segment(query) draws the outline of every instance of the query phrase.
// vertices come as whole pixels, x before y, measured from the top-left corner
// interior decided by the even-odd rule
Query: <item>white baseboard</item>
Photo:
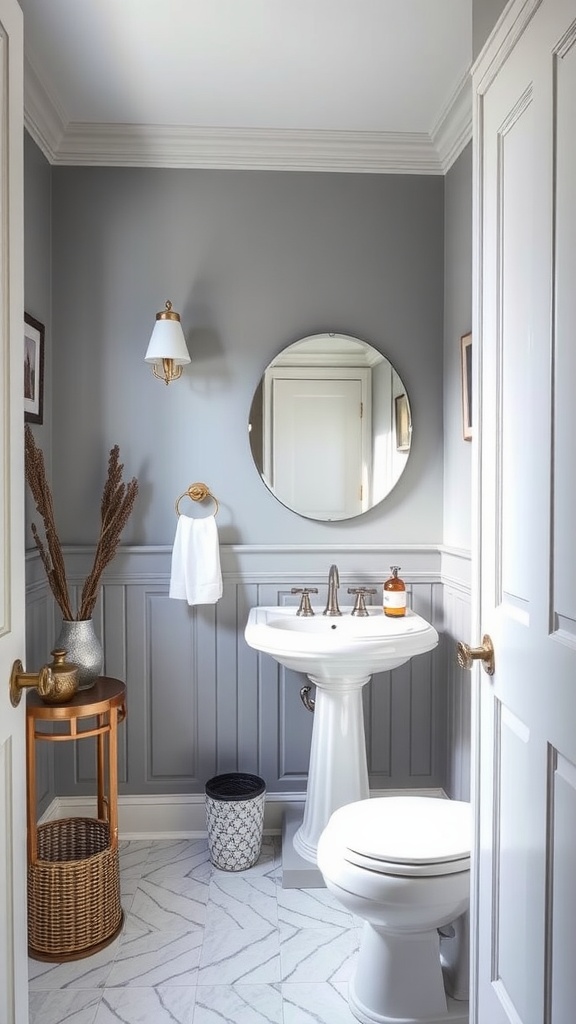
[[[205,806],[205,794],[188,794],[190,795],[140,796],[120,796],[118,800],[119,834],[122,840],[200,838],[206,837]],[[264,825],[264,833],[270,835],[281,834],[283,817],[287,806],[299,806],[303,812],[305,795],[301,793],[266,794]],[[68,817],[92,817],[96,815],[95,799],[87,797],[56,797],[42,816],[40,823]],[[389,796],[424,796],[447,797],[443,789],[373,790],[370,797]]]

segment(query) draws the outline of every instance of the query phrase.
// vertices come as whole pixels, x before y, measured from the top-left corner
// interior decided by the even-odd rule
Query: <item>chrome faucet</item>
[[[334,564],[330,567],[328,581],[328,594],[326,607],[323,614],[329,616],[341,616],[341,612],[338,606],[337,591],[340,585],[338,567]]]

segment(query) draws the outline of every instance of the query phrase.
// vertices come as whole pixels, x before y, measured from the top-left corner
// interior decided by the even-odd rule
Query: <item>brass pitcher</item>
[[[71,700],[78,691],[78,666],[65,661],[67,652],[63,649],[58,648],[51,651],[54,660],[46,667],[47,671],[40,672],[37,688],[38,692],[43,701],[48,704],[60,704]]]

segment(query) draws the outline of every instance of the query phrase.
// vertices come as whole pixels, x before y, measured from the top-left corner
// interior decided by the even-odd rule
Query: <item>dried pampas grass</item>
[[[119,445],[114,445],[109,454],[108,471],[101,502],[101,525],[93,565],[82,589],[80,606],[75,616],[72,611],[63,554],[55,523],[52,496],[46,477],[43,452],[36,444],[28,423],[25,429],[25,466],[26,478],[35,502],[36,508],[43,521],[45,542],[40,536],[35,524],[31,527],[34,540],[40,554],[51,590],[64,618],[68,620],[85,620],[91,618],[97,599],[102,575],[105,568],[114,557],[124,528],[132,512],[138,490],[138,483],[135,477],[126,484],[122,480],[123,464],[119,462]]]

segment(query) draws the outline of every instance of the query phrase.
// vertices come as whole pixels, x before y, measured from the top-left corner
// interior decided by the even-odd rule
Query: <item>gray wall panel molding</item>
[[[288,581],[300,576],[326,578],[331,562],[337,562],[341,575],[355,576],[361,573],[370,577],[386,579],[391,561],[402,565],[404,578],[439,580],[441,565],[441,545],[363,545],[359,544],[321,545],[280,544],[276,545],[234,545],[220,544],[220,558],[222,571],[231,582],[257,582],[277,579],[280,573]],[[167,545],[147,548],[142,546],[127,546],[120,548],[104,577],[107,585],[164,584],[169,581],[172,547]],[[81,585],[92,564],[94,549],[89,546],[67,545],[64,550],[69,579],[72,585]]]
[[[320,584],[319,603],[324,603],[327,569],[333,560],[341,567],[341,588],[354,581],[381,582],[394,558],[391,548],[370,546],[364,551],[352,545],[337,548],[280,546],[266,549],[236,546],[234,554],[244,571],[223,571],[224,594],[216,605],[193,608],[168,598],[170,548],[123,548],[104,581],[95,619],[104,643],[107,673],[127,680],[129,713],[120,738],[120,791],[127,796],[202,794],[207,777],[225,771],[253,771],[266,779],[268,791],[276,794],[303,793],[306,786],[309,750],[313,718],[300,702],[299,690],[308,678],[282,669],[272,658],[254,652],[244,641],[243,632],[250,607],[257,604],[287,605],[298,600],[289,591],[296,581]],[[463,579],[454,586],[442,580],[440,567],[447,555],[429,546],[414,549],[407,545],[403,550],[410,606],[434,623],[442,635],[437,650],[393,671],[375,676],[364,692],[367,747],[371,788],[443,787],[462,792],[468,781],[464,762],[469,746],[466,700],[468,681],[457,677],[450,656],[455,638],[468,635],[469,592]],[[54,794],[80,797],[93,791],[93,757],[87,741],[75,758],[68,749],[58,750]],[[41,602],[34,571],[28,594],[28,626],[35,657],[42,661],[41,645],[49,651],[53,644],[51,598],[46,585]],[[89,548],[70,548],[65,552],[70,575],[79,585],[93,554]],[[222,564],[230,567],[230,552],[223,547]],[[457,551],[453,562],[467,566],[467,560]],[[265,558],[266,571],[258,568]]]

